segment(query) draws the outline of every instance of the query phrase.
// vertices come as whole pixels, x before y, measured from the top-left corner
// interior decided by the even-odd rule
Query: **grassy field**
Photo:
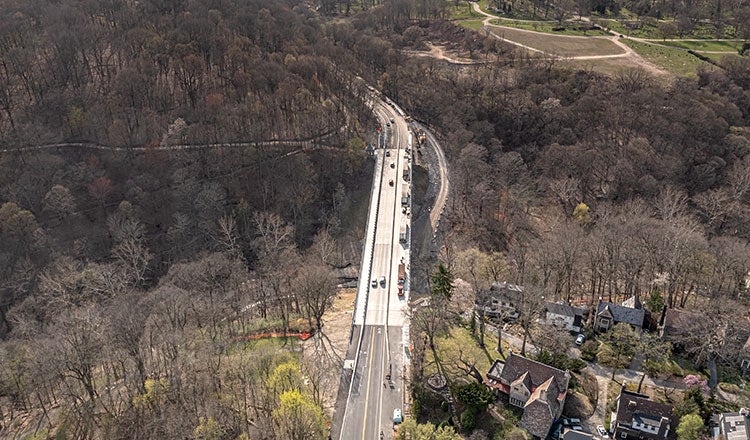
[[[624,53],[623,49],[606,39],[563,36],[553,36],[504,27],[500,28],[494,27],[493,32],[498,35],[513,41],[550,53],[565,57],[588,55],[592,56],[599,55],[611,55]]]
[[[477,31],[481,31],[483,27],[483,19],[462,19],[456,21],[456,25],[457,24],[463,27]]]
[[[663,69],[680,76],[695,76],[699,66],[710,67],[711,65],[680,49],[653,45],[625,39],[621,40],[645,59]]]
[[[593,20],[601,25],[621,34],[633,37],[657,40],[663,38],[658,26],[666,21],[658,21],[649,17],[642,19],[637,29],[632,29],[624,24],[621,20],[617,20],[609,18],[598,18],[592,17]],[[715,26],[707,24],[702,24],[695,27],[691,32],[679,36],[680,38],[695,39],[717,39]],[[734,28],[728,25],[723,28],[721,38],[735,38],[736,33]],[[627,22],[636,23],[635,18]]]
[[[742,46],[742,42],[738,41],[714,41],[710,40],[702,41],[663,41],[655,40],[652,42],[664,45],[685,49],[697,51],[725,51],[729,53],[736,53]]]
[[[495,359],[500,356],[494,351],[497,344],[497,337],[487,332],[485,336],[485,348],[480,348],[477,342],[468,329],[461,327],[452,327],[448,336],[436,338],[435,343],[437,352],[444,370],[452,379],[467,377],[466,372],[461,370],[462,365],[458,361],[459,357],[473,364],[483,374],[487,372]],[[428,348],[425,353],[425,377],[437,372],[432,353]],[[504,342],[503,346],[506,351],[508,346]]]
[[[473,19],[477,19],[485,17],[475,11],[474,12],[472,5],[466,2],[461,2],[456,4],[452,2],[448,7],[448,15],[449,19],[460,20]]]
[[[564,23],[565,30],[552,30],[559,28],[560,24],[556,22],[544,21],[538,21],[532,22],[526,21],[496,20],[492,20],[491,23],[497,25],[553,34],[556,35],[581,36],[586,36],[609,35],[607,32],[595,29],[586,31],[578,29],[577,30],[578,24],[568,22]]]

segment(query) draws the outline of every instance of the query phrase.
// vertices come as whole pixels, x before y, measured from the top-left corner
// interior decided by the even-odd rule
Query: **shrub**
[[[595,340],[591,339],[586,341],[581,347],[580,352],[581,350],[581,358],[585,361],[593,362],[595,360],[598,350],[599,346],[599,342]]]
[[[461,413],[460,417],[460,421],[461,427],[469,431],[473,430],[476,425],[476,409],[469,407]]]

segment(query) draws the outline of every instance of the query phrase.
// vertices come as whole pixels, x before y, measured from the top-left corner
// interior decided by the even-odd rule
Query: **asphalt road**
[[[408,294],[408,275],[404,296],[398,296],[398,264],[403,261],[408,265],[409,256],[408,243],[399,242],[399,234],[409,225],[409,218],[403,211],[401,203],[402,191],[410,191],[410,183],[403,178],[404,168],[412,166],[406,150],[409,145],[409,130],[406,122],[396,109],[378,100],[373,105],[373,110],[380,121],[383,129],[377,154],[376,175],[374,180],[357,302],[355,310],[352,344],[357,346],[347,357],[355,366],[340,426],[334,428],[337,438],[344,440],[353,439],[378,440],[382,431],[385,439],[393,438],[393,409],[403,409],[404,384],[403,379],[405,345],[403,327],[409,321],[404,312],[407,308]],[[386,373],[391,371],[391,381],[386,381]],[[385,278],[385,285],[381,285],[381,278]],[[377,286],[371,286],[374,279]]]

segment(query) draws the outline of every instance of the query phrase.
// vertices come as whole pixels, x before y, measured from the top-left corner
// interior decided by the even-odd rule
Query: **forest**
[[[241,337],[256,330],[317,330],[337,291],[333,269],[357,264],[371,169],[362,149],[376,124],[351,79],[362,76],[440,134],[450,160],[452,192],[443,224],[441,260],[454,272],[478,283],[499,280],[538,285],[547,298],[566,299],[662,295],[666,305],[708,311],[705,331],[746,332],[750,184],[750,62],[742,56],[725,59],[720,69],[701,71],[693,78],[656,79],[637,69],[611,76],[567,68],[553,60],[533,59],[479,33],[459,28],[444,19],[445,2],[320,3],[215,0],[77,1],[19,0],[0,3],[0,390],[0,437],[31,434],[46,438],[252,438],[259,433],[277,439],[323,438],[331,409],[322,392],[341,365],[321,338],[314,341],[312,356],[300,353],[295,342],[242,342]],[[423,48],[428,40],[443,42],[494,61],[461,69],[435,60],[408,57],[407,51]],[[731,363],[743,341],[733,337],[721,345],[696,345],[696,359]]]

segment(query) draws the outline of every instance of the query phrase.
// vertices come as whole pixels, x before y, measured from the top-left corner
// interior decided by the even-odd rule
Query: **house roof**
[[[555,377],[557,385],[560,391],[566,391],[570,377],[567,372],[510,352],[504,363],[496,359],[486,376],[496,379],[500,379],[508,383],[512,383],[526,372],[531,380],[532,387],[537,387],[547,381],[551,376]]]
[[[701,318],[700,314],[684,310],[669,308],[665,312],[665,316],[663,326],[666,328],[677,330],[689,330],[692,323]]]
[[[552,403],[536,399],[529,399],[524,408],[524,412],[519,424],[521,428],[525,429],[535,436],[541,438],[546,438],[554,421],[554,416],[552,412],[555,409],[550,407]]]
[[[642,308],[638,309],[619,305],[603,301],[598,304],[597,311],[597,316],[604,314],[608,312],[611,314],[615,322],[623,322],[638,327],[642,327],[644,322],[645,312]]]
[[[621,306],[638,309],[642,309],[643,307],[641,302],[635,295],[631,297],[622,302]]]
[[[747,410],[741,409],[740,412],[728,413],[723,413],[719,415],[720,430],[726,440],[746,440],[750,439],[750,432],[748,432],[748,417]]]
[[[622,389],[618,401],[616,420],[618,425],[620,424],[630,426],[634,418],[642,420],[661,421],[662,417],[666,417],[669,421],[669,433],[673,435],[678,425],[678,419],[673,413],[673,406],[652,401],[646,396]]]
[[[506,283],[508,282],[494,282],[490,288],[489,292],[489,296],[493,298],[502,298],[511,304],[515,304],[521,301],[522,292],[524,290],[522,286]]]
[[[593,440],[593,434],[572,430],[566,430],[563,436],[563,440]]]
[[[532,389],[532,385],[530,376],[527,371],[519,377],[514,381],[513,381],[511,385],[515,385],[518,383],[522,383],[530,392]]]
[[[558,303],[554,303],[550,302],[545,305],[547,312],[558,315],[565,316],[575,317],[576,316],[584,316],[585,310],[581,308],[574,307],[566,304]]]

